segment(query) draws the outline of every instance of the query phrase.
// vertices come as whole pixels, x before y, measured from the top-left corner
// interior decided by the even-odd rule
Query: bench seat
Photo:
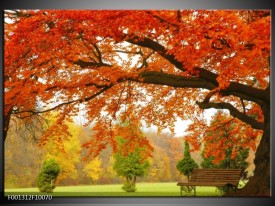
[[[196,186],[209,186],[222,187],[229,186],[233,188],[236,191],[241,175],[242,170],[240,169],[194,169],[191,174],[189,182],[181,182],[177,183],[177,186],[180,186],[181,197],[182,195],[182,191],[187,188],[190,192],[190,190],[194,190],[194,196],[196,196]]]

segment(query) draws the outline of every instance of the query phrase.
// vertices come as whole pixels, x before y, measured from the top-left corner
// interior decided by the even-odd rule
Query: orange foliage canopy
[[[85,108],[87,123],[97,122],[95,130],[101,131],[97,145],[103,148],[108,144],[113,145],[114,140],[111,136],[109,128],[116,123],[116,119],[122,115],[145,121],[149,125],[157,125],[160,129],[169,128],[173,131],[175,118],[193,119],[195,114],[206,108],[228,109],[232,115],[255,129],[264,130],[264,116],[269,113],[270,95],[270,11],[249,11],[181,10],[159,11],[155,10],[93,11],[46,10],[34,11],[25,11],[5,11],[4,53],[5,119],[5,135],[8,130],[10,117],[15,116],[22,119],[53,110],[60,110],[59,120],[60,124],[70,116],[76,115],[80,108]]]

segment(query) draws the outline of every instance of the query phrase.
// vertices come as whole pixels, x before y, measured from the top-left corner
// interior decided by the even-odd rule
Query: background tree
[[[192,159],[190,154],[189,143],[185,141],[184,155],[183,159],[178,162],[177,166],[176,166],[180,173],[185,175],[185,177],[186,175],[189,183],[190,176],[193,170],[194,169],[199,167],[197,163]]]
[[[224,169],[235,168],[242,169],[244,174],[245,174],[245,171],[249,165],[249,163],[245,160],[247,159],[249,154],[249,150],[248,148],[244,149],[243,148],[239,148],[238,152],[237,150],[237,154],[232,160],[232,151],[231,149],[227,149],[226,153],[226,157],[218,164],[216,165],[217,167],[215,168],[226,168]],[[213,161],[214,158],[211,156],[207,158],[204,157],[204,161],[200,165],[204,168],[208,168],[215,167]],[[211,161],[207,161],[208,159]],[[209,163],[207,164],[206,162],[207,162]]]
[[[67,122],[63,125],[67,127],[68,131],[61,136],[54,133],[49,136],[49,140],[45,144],[43,148],[45,152],[44,159],[53,159],[57,162],[60,167],[60,172],[58,176],[58,180],[57,180],[59,184],[70,184],[71,181],[75,181],[78,177],[78,172],[75,165],[81,161],[80,157],[81,147],[79,138],[80,128],[79,126],[72,122]],[[53,127],[58,125],[56,116],[58,116],[58,113],[49,113],[44,117],[47,118],[47,127]]]
[[[203,131],[201,129],[200,131],[203,141],[199,142],[204,145],[204,156],[207,157],[212,156],[214,164],[218,164],[224,160],[224,166],[229,168],[231,167],[230,162],[228,159],[229,158],[233,160],[239,152],[249,150],[253,152],[256,150],[260,135],[259,133],[253,130],[245,124],[234,118],[226,113],[220,111],[213,115],[209,126],[206,126]],[[191,131],[192,129],[194,125],[191,125]],[[236,163],[233,165],[237,166]],[[226,161],[228,165],[226,166]]]
[[[145,131],[144,133],[147,138],[154,149],[152,155],[150,159],[150,164],[149,175],[144,178],[152,183],[152,181],[159,182],[168,182],[177,181],[179,178],[179,174],[175,166],[177,162],[181,159],[182,155],[183,147],[183,142],[181,138],[174,137],[173,133],[162,132],[164,133],[159,133],[151,131]]]
[[[5,143],[4,148],[5,167],[4,168],[5,188],[30,187],[35,187],[36,185],[35,179],[33,177],[38,175],[41,169],[41,166],[44,155],[44,150],[39,149],[38,145],[41,134],[43,130],[42,127],[45,122],[42,118],[37,119],[34,115],[32,118],[25,122],[22,120],[15,118],[11,119],[9,138]]]
[[[102,162],[97,156],[96,158],[86,164],[83,171],[85,172],[87,176],[93,180],[93,182],[95,182],[99,179],[102,174]]]
[[[213,115],[212,119],[209,126],[205,130],[203,134],[204,136],[203,138],[204,142],[203,157],[204,161],[202,163],[205,167],[210,166],[218,165],[223,168],[238,168],[246,170],[248,166],[247,159],[250,151],[253,152],[256,148],[258,143],[259,135],[244,124],[243,124],[236,119],[225,113],[220,111]],[[215,150],[215,155],[213,155],[213,150]]]
[[[109,158],[109,159],[106,169],[105,173],[107,177],[111,178],[111,183],[114,183],[114,180],[116,176],[116,173],[113,167],[114,163],[114,161],[115,161],[113,156],[111,155]]]
[[[51,159],[44,161],[43,165],[42,166],[41,171],[39,174],[37,178],[37,185],[40,192],[48,192],[46,193],[53,192],[53,191],[55,187],[55,183],[57,179],[58,175],[60,171],[60,168],[58,164],[55,160]]]
[[[256,133],[250,133],[251,137],[245,135],[250,134],[244,130],[250,129],[244,125],[240,123],[235,119],[223,112],[217,112],[213,117],[209,127],[206,131],[204,139],[204,148],[205,148],[202,152],[203,161],[201,163],[201,168],[235,168],[242,169],[241,179],[247,179],[248,173],[247,169],[249,165],[247,161],[248,155],[249,157],[249,152],[255,150],[257,142],[257,137]],[[214,149],[216,150],[216,156],[211,156],[212,152],[208,151]],[[222,191],[225,192],[231,188],[218,188]]]
[[[5,11],[5,18],[13,21],[5,21],[4,37],[5,47],[4,83],[5,87],[4,128],[4,139],[6,139],[9,128],[11,117],[23,119],[53,110],[60,111],[58,126],[51,127],[40,141],[44,142],[48,141],[49,134],[59,131],[61,136],[65,131],[64,122],[70,116],[76,115],[82,105],[85,109],[88,123],[97,122],[97,130],[102,130],[102,135],[95,144],[91,140],[84,145],[90,155],[96,155],[108,145],[116,147],[115,140],[110,131],[115,124],[115,120],[126,107],[149,125],[157,125],[159,129],[168,128],[172,131],[177,117],[194,120],[194,114],[198,115],[202,109],[226,109],[236,118],[263,134],[256,152],[254,176],[242,190],[238,191],[235,195],[270,195],[270,51],[270,32],[271,18],[269,10],[208,10],[132,11],[73,11],[35,10],[23,11]],[[43,107],[37,107],[37,102],[44,102]]]

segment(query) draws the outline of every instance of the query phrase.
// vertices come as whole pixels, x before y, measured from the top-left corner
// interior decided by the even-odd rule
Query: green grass
[[[75,186],[57,186],[52,194],[54,196],[180,196],[180,189],[177,185],[176,181],[171,183],[137,183],[137,191],[133,193],[129,193],[125,192],[121,189],[122,185],[121,184],[107,185],[97,185]],[[198,196],[221,196],[221,193],[214,187],[197,187],[196,192]],[[14,194],[41,194],[37,188],[18,188],[14,189],[5,189],[5,195]]]

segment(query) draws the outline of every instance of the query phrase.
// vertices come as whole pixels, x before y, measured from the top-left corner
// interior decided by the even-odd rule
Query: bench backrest
[[[242,169],[194,169],[192,172],[190,180],[190,182],[200,182],[198,183],[210,182],[214,183],[216,182],[234,185],[235,186],[237,186],[239,182],[241,174]]]

